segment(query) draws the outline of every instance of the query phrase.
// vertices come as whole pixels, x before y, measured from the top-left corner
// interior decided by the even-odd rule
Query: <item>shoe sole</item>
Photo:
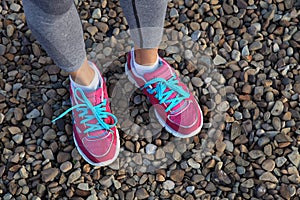
[[[182,138],[188,138],[192,137],[196,135],[201,131],[203,124],[203,116],[202,111],[198,103],[197,105],[200,111],[201,119],[201,124],[196,130],[189,134],[183,134],[179,132],[178,132],[173,129],[163,120],[161,118],[158,114],[154,108],[155,115],[159,122],[168,132],[177,137]],[[130,82],[134,84],[137,88],[140,88],[137,83],[134,79],[132,74],[128,69],[127,62],[125,65],[125,73],[127,76]]]
[[[98,163],[96,163],[90,160],[81,150],[78,146],[78,145],[74,136],[74,131],[73,133],[73,137],[75,145],[79,153],[85,161],[94,166],[98,166],[100,167],[107,166],[113,163],[117,158],[119,154],[120,149],[120,145],[119,134],[118,130],[116,128],[117,142],[116,152],[113,158],[104,162]]]

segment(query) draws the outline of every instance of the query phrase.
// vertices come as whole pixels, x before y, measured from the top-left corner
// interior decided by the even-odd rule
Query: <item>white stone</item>
[[[157,146],[153,144],[147,144],[145,148],[146,149],[146,153],[149,154],[153,154],[151,155],[155,154],[156,150],[157,150]]]
[[[163,188],[167,190],[170,190],[174,189],[175,185],[175,183],[173,181],[169,180],[165,181],[163,184]]]
[[[227,62],[226,59],[219,55],[216,55],[216,56],[213,61],[215,65],[221,65],[226,63]]]
[[[101,17],[101,10],[98,8],[94,10],[92,14],[92,18],[96,19],[100,19]]]

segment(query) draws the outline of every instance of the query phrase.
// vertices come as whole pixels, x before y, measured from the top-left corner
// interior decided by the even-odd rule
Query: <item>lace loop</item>
[[[106,130],[110,132],[113,131],[110,129],[117,125],[117,118],[112,113],[106,112],[106,105],[107,101],[105,98],[100,104],[93,106],[89,99],[86,96],[81,88],[76,88],[74,92],[74,95],[78,102],[79,101],[83,103],[79,104],[78,104],[68,109],[52,121],[53,122],[54,122],[61,118],[71,111],[75,109],[79,112],[78,117],[83,118],[80,122],[80,124],[84,124],[88,127],[84,132],[84,133],[88,133],[101,130]],[[108,124],[103,120],[110,116],[114,121],[114,123],[112,124]],[[95,119],[97,119],[98,123],[94,124],[88,122]],[[91,110],[92,114],[89,115],[87,111]],[[80,93],[81,97],[78,95],[78,91]]]
[[[178,84],[179,81],[177,80],[175,75],[173,75],[170,79],[166,80],[162,78],[155,78],[149,81],[144,85],[142,89],[148,88],[147,89],[147,91],[151,94],[157,93],[155,95],[155,96],[159,101],[160,105],[164,103],[169,104],[166,109],[165,111],[168,112],[182,101],[190,96],[189,92],[187,92],[181,87]],[[175,93],[177,95],[173,98],[169,98]],[[156,84],[156,86],[152,88],[152,84]]]

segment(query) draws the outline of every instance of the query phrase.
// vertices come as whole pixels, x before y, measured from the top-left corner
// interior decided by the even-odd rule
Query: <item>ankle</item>
[[[136,47],[134,49],[134,57],[137,64],[145,66],[151,66],[157,62],[158,56],[158,50],[157,48],[149,49],[140,49]]]
[[[85,60],[83,64],[77,71],[69,73],[73,81],[78,84],[85,86],[88,86],[93,80],[95,76],[95,72],[94,69],[91,68],[87,60]]]

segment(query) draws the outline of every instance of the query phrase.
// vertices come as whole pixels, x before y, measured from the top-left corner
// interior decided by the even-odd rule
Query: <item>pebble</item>
[[[36,118],[40,116],[40,111],[38,109],[34,109],[25,116],[29,119],[31,119]]]
[[[267,189],[265,185],[263,184],[261,184],[257,186],[256,189],[256,193],[257,197],[261,197],[266,193]]]
[[[241,9],[246,9],[248,5],[246,2],[247,1],[241,0],[237,0],[237,6]]]
[[[288,157],[291,162],[298,168],[300,163],[300,156],[298,151],[296,150],[295,149],[292,153],[288,154]]]
[[[23,134],[17,134],[13,136],[13,140],[17,143],[15,144],[21,144],[23,141]]]
[[[279,117],[274,117],[272,120],[272,124],[275,130],[279,131],[280,129],[281,131],[281,121]]]
[[[54,160],[54,156],[51,149],[45,149],[47,150],[43,150],[42,153],[42,154],[45,159]]]
[[[157,149],[157,146],[153,144],[147,144],[145,148],[146,149],[146,153],[152,155],[154,155]]]
[[[186,186],[186,191],[189,193],[193,193],[195,189],[195,186],[188,186],[187,188]]]
[[[262,174],[259,178],[259,180],[263,181],[267,181],[275,183],[278,183],[278,179],[270,172],[266,172]]]
[[[48,183],[46,182],[52,181],[56,178],[59,173],[59,170],[56,168],[49,168],[47,169],[42,171],[41,173],[42,177],[42,181]]]
[[[136,191],[136,195],[137,199],[148,199],[150,195],[149,194],[145,188],[141,188]]]
[[[87,31],[92,35],[90,36],[94,36],[98,31],[98,28],[95,26],[91,26],[87,28]]]
[[[192,0],[184,0],[185,4],[187,7],[191,7],[194,3],[194,1]]]
[[[208,192],[212,192],[216,191],[217,188],[216,187],[212,182],[209,182],[205,188],[206,191]]]
[[[28,178],[29,173],[28,172],[23,165],[19,171],[21,177],[25,179]]]
[[[280,191],[281,196],[285,198],[286,199],[290,199],[293,195],[294,197],[295,191],[295,190],[293,186],[289,186],[285,184],[282,184],[279,191]]]
[[[140,95],[138,95],[134,97],[134,102],[135,104],[139,104],[142,103],[142,99]]]
[[[197,77],[192,77],[191,81],[192,83],[195,87],[199,87],[199,88],[203,86],[203,80],[202,82],[201,78]]]
[[[3,56],[5,54],[6,50],[6,46],[2,44],[0,44],[0,56]]]
[[[262,168],[267,171],[271,171],[270,172],[274,170],[275,166],[275,162],[273,160],[269,159],[265,160],[262,164]]]
[[[195,161],[194,159],[190,158],[188,161],[188,163],[191,167],[195,169],[199,169],[200,168],[200,164]]]
[[[6,29],[7,35],[8,37],[12,37],[12,36],[14,33],[15,29],[13,25],[8,25]]]
[[[191,36],[193,42],[194,41],[198,41],[199,37],[200,39],[201,32],[198,30],[197,30],[193,32]]]
[[[17,121],[23,120],[22,119],[23,117],[23,113],[22,109],[18,108],[15,108],[14,111],[14,116]]]
[[[218,110],[221,112],[226,112],[230,107],[228,102],[226,101],[221,102],[217,107],[217,111]]]
[[[175,182],[181,182],[183,179],[185,174],[184,170],[172,170],[170,176],[171,180],[173,180]]]
[[[292,8],[293,8],[293,7],[295,3],[295,1],[291,0],[285,0],[284,2],[283,0],[286,9],[288,10]]]
[[[5,115],[1,113],[0,114],[0,124],[2,124],[5,118]]]
[[[238,174],[242,175],[245,174],[246,170],[244,167],[240,166],[239,166],[235,169],[237,169]]]
[[[217,65],[221,65],[226,63],[227,62],[226,59],[225,59],[221,56],[220,55],[216,55],[216,56],[213,61],[214,64]]]
[[[239,18],[233,16],[229,18],[227,22],[227,25],[231,28],[235,29],[239,27],[240,26],[240,22]]]
[[[100,8],[96,8],[93,12],[92,14],[92,18],[96,19],[100,19],[101,17],[101,9]]]
[[[231,131],[231,135],[230,139],[233,140],[240,136],[241,134],[241,127],[239,123],[238,122],[234,122],[232,125]]]
[[[50,129],[43,135],[43,139],[47,141],[54,140],[57,136],[56,132],[52,129]]]
[[[106,176],[100,179],[102,180],[99,181],[101,185],[105,187],[105,188],[109,188],[112,184],[112,176]]]
[[[80,178],[81,174],[81,171],[77,169],[78,170],[73,171],[69,176],[68,179],[67,184],[72,184],[73,183]]]
[[[262,43],[258,41],[253,42],[249,47],[250,52],[251,51],[255,51],[261,49],[262,47]]]
[[[13,126],[11,127],[9,127],[8,130],[10,133],[10,134],[14,135],[20,133],[21,133],[21,129],[19,127]]]
[[[63,163],[60,165],[60,170],[65,173],[66,172],[67,172],[72,169],[72,163],[69,161],[67,161]]]
[[[277,53],[280,49],[278,44],[276,42],[273,46],[273,52]]]
[[[40,194],[44,194],[44,193],[46,189],[45,185],[41,184],[38,184],[37,188],[37,192]]]
[[[163,184],[163,188],[167,190],[173,190],[175,186],[175,183],[173,181],[169,180],[165,181]]]
[[[263,156],[264,156],[264,155],[263,151],[259,150],[252,150],[249,152],[249,156],[253,159],[257,159]]]
[[[286,163],[287,159],[284,157],[279,157],[275,159],[275,162],[277,167],[281,167]]]
[[[78,184],[77,188],[81,190],[86,191],[90,190],[89,187],[88,183],[82,183]]]
[[[13,3],[10,5],[10,9],[15,12],[20,12],[18,11],[22,8],[21,7],[19,4]]]
[[[249,179],[247,180],[242,183],[241,182],[241,186],[246,188],[250,188],[254,187],[254,180],[253,179]]]
[[[282,114],[284,107],[283,103],[280,101],[276,101],[271,111],[271,114],[274,116],[278,116]]]
[[[173,8],[171,8],[170,13],[170,18],[175,18],[179,17],[179,15],[177,9]]]
[[[293,39],[298,42],[300,42],[300,31],[296,32],[293,36]]]
[[[238,62],[239,60],[240,62],[240,58],[241,54],[240,51],[234,50],[233,50],[231,54],[232,59]]]

